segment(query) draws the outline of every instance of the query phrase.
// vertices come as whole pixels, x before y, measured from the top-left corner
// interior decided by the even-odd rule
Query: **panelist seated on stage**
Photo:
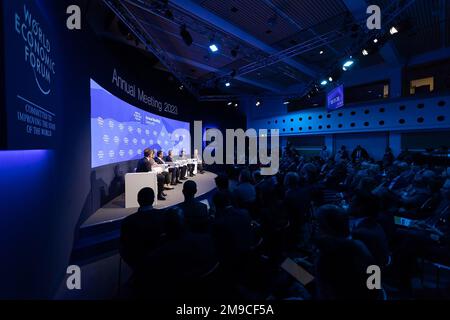
[[[177,170],[176,171],[176,181],[177,185],[183,183],[179,180],[185,180],[187,179],[183,179],[186,173],[186,166],[184,166],[184,170],[183,169],[183,166],[182,166],[178,164],[176,159],[174,159],[172,150],[170,150],[169,149],[168,154],[165,159],[165,162],[174,165]],[[184,171],[184,176],[183,174],[183,170]]]
[[[138,163],[136,172],[139,173],[143,173],[155,171],[153,170],[156,169],[156,163],[154,159],[153,160],[154,155],[154,151],[148,148],[144,150],[144,158],[140,160],[139,161]],[[158,194],[158,200],[162,201],[166,200],[165,198],[164,189],[165,177],[163,174],[159,173],[157,174]]]
[[[169,174],[166,178],[166,183],[168,186],[169,182],[172,186],[179,184],[177,183],[181,183],[178,178],[178,169],[175,165],[175,167],[170,167],[170,166],[164,159],[164,155],[163,151],[158,151],[155,160],[158,164],[166,166]],[[174,162],[172,161],[167,161],[170,162]]]
[[[167,190],[171,190],[175,189],[169,186],[171,183],[171,173],[168,167],[168,166],[163,159],[163,152],[158,150],[157,155],[154,160],[155,160],[155,163],[162,168],[164,177],[165,179],[165,185],[166,185],[165,189]]]
[[[185,169],[191,178],[192,177],[194,176],[195,165],[191,163],[187,163]],[[186,161],[190,159],[186,156],[186,154],[185,150],[181,150],[180,153],[178,160],[182,160]],[[186,173],[186,171],[185,170],[184,175],[182,173],[182,177],[185,177]]]

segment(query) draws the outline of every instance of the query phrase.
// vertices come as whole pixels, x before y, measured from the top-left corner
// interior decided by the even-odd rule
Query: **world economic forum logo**
[[[47,34],[43,28],[39,20],[34,16],[26,5],[24,5],[22,14],[16,12],[14,22],[15,31],[24,44],[24,59],[26,64],[32,69],[37,86],[43,95],[49,95],[51,92],[52,77],[56,75],[56,64],[53,58],[52,48],[50,40]]]

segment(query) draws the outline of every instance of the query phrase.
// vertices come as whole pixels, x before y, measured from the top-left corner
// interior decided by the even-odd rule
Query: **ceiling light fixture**
[[[393,35],[398,33],[399,32],[398,29],[394,26],[390,28],[390,34]]]
[[[219,49],[217,45],[213,43],[209,46],[209,48],[211,51],[211,52],[215,53],[219,51]]]

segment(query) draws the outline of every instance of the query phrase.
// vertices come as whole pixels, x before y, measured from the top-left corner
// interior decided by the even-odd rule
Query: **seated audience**
[[[244,255],[249,253],[250,249],[254,243],[254,236],[251,224],[251,218],[246,210],[237,209],[232,206],[229,193],[225,192],[219,192],[214,195],[213,201],[216,211],[215,220],[212,227],[212,234],[219,254],[223,262],[230,264],[236,264]]]
[[[350,239],[349,218],[343,209],[333,205],[327,205],[318,209],[316,215],[318,230],[317,238],[315,242],[318,249],[318,254],[315,262],[315,266],[317,274],[317,295],[319,299],[350,299],[354,300],[365,299],[377,299],[379,296],[379,291],[367,289],[367,268],[375,263],[374,259],[365,245],[360,241]]]
[[[358,145],[354,150],[351,155],[353,163],[354,162],[360,162],[369,160],[369,155],[367,151],[360,145]]]
[[[183,203],[179,205],[182,210],[184,215],[184,219],[187,227],[190,231],[195,232],[203,233],[208,231],[209,223],[209,218],[208,209],[206,205],[196,200],[195,196],[197,192],[197,184],[193,181],[186,181],[183,186],[183,194],[185,199]]]
[[[218,261],[212,239],[209,234],[199,234],[190,232],[186,227],[182,211],[177,208],[169,209],[165,214],[165,222],[164,227],[166,231],[166,242],[146,255],[143,263],[143,267],[138,274],[136,290],[139,297],[160,300],[195,299],[205,300],[210,299],[210,292],[205,291],[203,284],[204,279],[218,269]],[[212,289],[216,290],[219,288],[215,287]]]
[[[328,150],[327,151],[327,147],[325,144],[323,147],[322,145],[322,150],[321,150],[319,155],[322,160],[326,162],[327,161],[329,160],[330,156],[330,154]]]
[[[352,230],[352,237],[363,242],[369,250],[374,258],[378,266],[383,267],[389,263],[389,254],[390,256],[388,239],[382,226],[380,225],[379,220],[380,208],[378,199],[369,192],[366,193],[362,190],[356,193],[351,202],[349,210],[354,218],[357,219]]]
[[[251,183],[251,174],[249,170],[245,169],[240,172],[239,178],[239,183],[233,192],[234,199],[239,206],[245,207],[254,203],[256,199],[256,192],[255,188]]]
[[[137,270],[140,266],[145,255],[157,248],[160,243],[165,232],[164,227],[163,213],[153,208],[155,196],[153,189],[149,188],[143,188],[138,194],[138,202],[140,206],[138,212],[127,217],[123,221],[121,226],[120,247],[120,254],[123,259],[133,270]]]
[[[121,238],[121,253],[125,261],[133,268],[137,286],[144,297],[173,298],[173,288],[177,288],[180,297],[193,296],[199,293],[208,296],[219,291],[227,298],[261,299],[287,297],[326,299],[380,299],[383,291],[367,289],[367,266],[377,265],[382,269],[383,288],[400,297],[412,298],[414,294],[412,280],[421,276],[416,262],[420,258],[450,266],[450,191],[449,168],[442,163],[419,161],[407,152],[396,159],[388,147],[381,162],[370,159],[365,149],[359,145],[350,158],[344,145],[332,159],[324,148],[319,156],[313,157],[302,155],[289,142],[280,161],[279,172],[273,176],[260,176],[260,166],[228,166],[215,179],[217,190],[210,200],[211,209],[209,217],[206,205],[195,200],[197,189],[195,182],[187,181],[183,188],[185,200],[180,206],[164,215],[152,209],[147,197],[140,196],[141,207],[138,213],[124,220]],[[301,265],[316,278],[313,282],[304,287],[279,267],[287,257]],[[149,153],[139,164],[140,170],[147,172],[153,169]],[[414,218],[409,226],[399,225],[398,217]],[[174,161],[170,152],[163,162],[159,153],[155,161],[161,164]],[[178,175],[190,174],[191,168],[186,166],[182,174],[180,169]],[[217,290],[219,284],[227,290]],[[215,290],[208,291],[204,284]],[[220,266],[215,273],[217,261]]]

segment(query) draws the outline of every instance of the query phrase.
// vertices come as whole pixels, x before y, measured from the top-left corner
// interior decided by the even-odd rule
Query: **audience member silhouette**
[[[135,213],[129,216],[124,219],[121,226],[120,249],[120,253],[123,259],[135,272],[141,265],[143,257],[149,252],[158,247],[162,240],[165,232],[164,228],[163,213],[153,208],[155,196],[153,189],[149,188],[144,188],[138,192],[138,202],[140,206],[139,210]]]
[[[208,209],[206,205],[196,200],[195,196],[197,192],[197,184],[193,181],[186,181],[183,186],[183,193],[185,200],[180,206],[184,214],[184,219],[187,226],[190,231],[195,232],[203,233],[208,231],[209,223],[209,218]]]

